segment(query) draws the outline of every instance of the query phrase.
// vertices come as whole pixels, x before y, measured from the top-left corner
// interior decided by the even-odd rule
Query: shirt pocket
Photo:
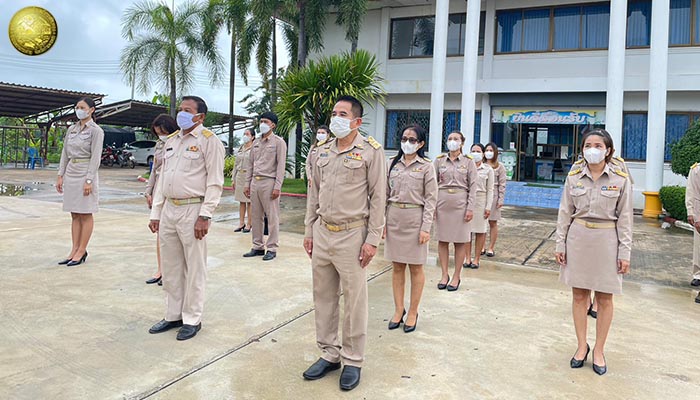
[[[195,170],[201,167],[204,163],[204,159],[202,153],[198,151],[185,151],[183,155],[183,161],[186,161],[185,166],[186,170],[190,171]]]
[[[588,192],[587,188],[578,187],[574,187],[570,192],[576,211],[589,209],[589,202],[587,194]]]
[[[329,173],[329,158],[327,157],[319,157],[316,162],[316,165],[320,172],[321,181],[324,181],[328,179]]]
[[[360,160],[354,160],[345,158],[343,161],[343,167],[341,174],[341,178],[342,182],[347,183],[356,183],[360,181],[365,175],[364,161]]]
[[[620,191],[618,190],[611,191],[610,189],[605,191],[601,191],[601,203],[602,211],[603,215],[614,215],[620,195]]]
[[[419,171],[411,171],[408,175],[408,180],[407,178],[409,188],[410,188],[420,194],[422,194],[423,189],[424,177],[424,169]]]

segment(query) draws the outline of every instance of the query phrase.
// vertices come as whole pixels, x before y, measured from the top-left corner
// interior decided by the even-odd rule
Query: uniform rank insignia
[[[584,185],[580,182],[577,182],[576,187],[578,188],[582,188],[583,186]]]
[[[356,160],[361,161],[363,160],[361,153],[357,152],[353,152],[355,153],[349,153],[346,155],[346,159]]]
[[[415,168],[411,171],[414,172],[421,172],[421,168]]]
[[[192,146],[191,146],[186,150],[188,151],[195,152],[199,150],[198,146],[194,145]]]
[[[602,191],[618,191],[621,189],[617,186],[603,186],[602,189]]]

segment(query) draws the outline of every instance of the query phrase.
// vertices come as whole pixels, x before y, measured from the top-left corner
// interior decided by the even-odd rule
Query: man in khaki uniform
[[[340,389],[351,390],[359,384],[367,331],[368,311],[367,278],[366,267],[375,255],[383,230],[386,202],[386,164],[383,148],[372,138],[365,138],[359,134],[358,130],[362,123],[363,106],[355,97],[343,96],[336,102],[330,127],[336,137],[319,147],[307,201],[304,247],[312,261],[313,287],[317,343],[322,352],[321,358],[304,372],[303,377],[308,380],[320,379],[330,371],[340,368],[341,359],[345,365],[340,378]],[[339,311],[339,301],[341,290],[344,294],[344,314],[342,344],[338,337]]]
[[[271,112],[261,114],[260,121],[260,130],[263,136],[254,142],[249,161],[246,178],[247,183],[243,193],[251,199],[252,232],[253,246],[250,252],[243,254],[244,257],[263,256],[264,261],[272,260],[276,257],[279,241],[279,219],[280,195],[285,173],[287,148],[286,144],[282,138],[273,133],[278,121],[277,116]],[[266,243],[263,243],[264,217],[267,216],[269,236]],[[267,253],[264,251],[267,246]]]
[[[154,197],[149,226],[154,233],[159,232],[164,286],[167,308],[165,318],[150,328],[149,333],[159,333],[182,326],[177,335],[178,341],[193,338],[200,329],[205,295],[207,250],[205,237],[210,226],[210,220],[222,194],[224,179],[223,173],[225,150],[220,140],[202,125],[207,111],[206,103],[200,98],[195,96],[184,96],[176,119],[181,130],[168,139],[165,145],[162,169]]]
[[[693,278],[691,282],[692,286],[696,287],[700,286],[700,197],[700,164],[695,163],[690,169],[686,191],[685,200],[688,221],[694,228],[693,255]],[[700,303],[700,294],[695,298],[696,303]]]

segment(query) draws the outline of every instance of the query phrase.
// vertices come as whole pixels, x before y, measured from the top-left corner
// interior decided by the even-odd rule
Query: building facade
[[[700,0],[624,0],[602,1],[562,0],[518,0],[452,1],[397,0],[393,1],[372,1],[359,38],[358,46],[377,55],[388,94],[384,105],[376,104],[366,112],[366,130],[389,150],[398,149],[401,126],[414,122],[430,128],[429,154],[433,157],[444,150],[446,137],[453,130],[463,131],[468,144],[494,142],[509,155],[513,181],[562,181],[569,166],[580,157],[581,138],[585,131],[598,126],[607,128],[613,136],[617,154],[626,159],[635,182],[635,207],[643,206],[642,191],[657,191],[662,185],[685,184],[684,178],[669,171],[670,147],[700,115]],[[325,35],[325,52],[335,52],[349,49],[343,30],[329,20]]]

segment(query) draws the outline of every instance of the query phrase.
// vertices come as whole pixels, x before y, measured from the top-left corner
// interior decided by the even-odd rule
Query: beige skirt
[[[574,288],[587,289],[604,293],[621,294],[622,288],[623,275],[617,273],[618,242],[616,229],[612,228],[606,229],[594,229],[572,222],[566,240],[566,256],[567,262],[566,266],[560,268],[560,282]]]
[[[241,171],[236,176],[235,184],[234,199],[241,203],[250,203],[250,199],[244,195],[244,191],[246,183],[246,173]]]
[[[467,192],[463,190],[458,190],[454,193],[450,193],[447,189],[439,190],[436,212],[437,212],[436,227],[436,237],[438,241],[452,243],[467,243],[471,241],[471,231],[470,223],[465,222],[464,218],[466,213],[467,205]]]
[[[488,221],[499,221],[501,218],[501,209],[497,207],[498,205],[498,195],[497,190],[494,186],[494,197],[493,201],[490,215],[488,219]]]
[[[99,193],[99,177],[97,172],[95,175],[92,184],[92,193],[88,196],[84,196],[83,192],[89,164],[88,162],[75,163],[68,161],[65,172],[63,176],[63,211],[67,212],[83,214],[90,214],[98,212]]]
[[[384,258],[394,262],[419,265],[423,265],[427,261],[428,249],[428,243],[421,245],[419,243],[419,235],[422,224],[423,212],[423,208],[413,208],[403,209],[390,206],[387,207],[386,224],[386,235],[384,253]]]
[[[486,233],[488,225],[487,221],[484,217],[484,213],[486,209],[486,192],[478,192],[476,196],[475,204],[474,209],[473,218],[471,222],[471,229],[473,233]]]

